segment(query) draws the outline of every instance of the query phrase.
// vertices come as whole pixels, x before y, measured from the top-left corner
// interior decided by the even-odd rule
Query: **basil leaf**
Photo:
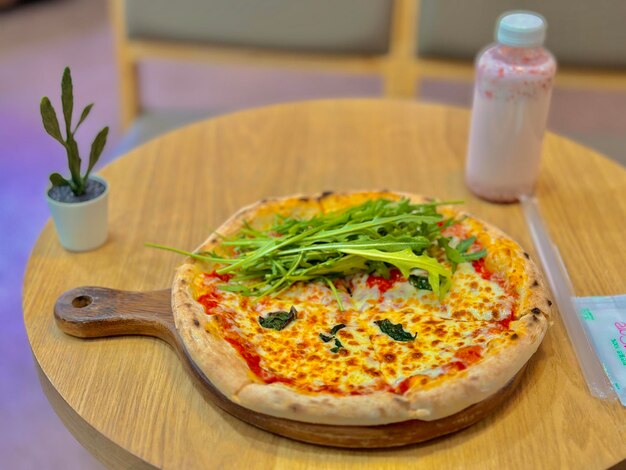
[[[341,342],[337,339],[335,339],[335,347],[334,347],[329,350],[333,353],[336,353],[340,350],[338,349],[344,348],[344,347]]]
[[[339,324],[335,326],[330,330],[330,334],[334,336],[338,331],[346,327],[346,325],[344,324]]]
[[[325,335],[324,333],[320,333],[319,336],[322,341],[326,343],[331,341],[334,338],[331,336]]]
[[[421,290],[427,290],[432,291],[432,287],[429,282],[427,277],[423,276],[412,275],[410,276],[409,277],[409,281],[416,289]]]
[[[273,329],[279,331],[283,329],[290,323],[296,319],[297,313],[296,309],[292,306],[289,312],[283,311],[270,312],[266,317],[259,317],[258,320],[261,326],[268,329]]]
[[[412,335],[404,330],[401,324],[395,324],[391,323],[387,318],[383,320],[373,322],[378,325],[381,331],[396,341],[407,342],[413,341],[418,334]]]

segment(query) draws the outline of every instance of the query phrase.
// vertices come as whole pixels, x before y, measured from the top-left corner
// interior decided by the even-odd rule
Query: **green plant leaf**
[[[477,260],[486,256],[487,254],[487,250],[485,249],[480,249],[482,250],[476,252],[464,254],[463,256],[465,261],[470,261]]]
[[[432,291],[432,288],[429,282],[427,277],[423,276],[411,275],[409,277],[409,282],[418,290],[427,290]]]
[[[456,250],[460,253],[462,254],[466,252],[469,247],[473,244],[477,237],[473,236],[472,237],[465,239],[458,243],[457,247],[456,245]]]
[[[66,186],[70,184],[69,182],[58,173],[54,173],[50,175],[50,181],[53,186]]]
[[[401,271],[402,275],[408,278],[412,269],[417,268],[425,270],[429,272],[434,272],[445,277],[451,277],[451,273],[446,267],[442,265],[435,259],[426,255],[415,255],[412,250],[408,249],[395,252],[382,252],[377,250],[340,249],[341,252],[358,256],[375,261],[382,261],[393,265]]]
[[[70,133],[66,146],[68,161],[68,166],[71,174],[71,178],[73,183],[72,188],[76,195],[80,195],[84,193],[84,182],[80,174],[81,160],[79,154],[79,150],[76,141]]]
[[[264,230],[255,229],[245,222],[237,234],[222,240],[223,245],[232,247],[234,256],[226,260],[203,258],[205,262],[223,264],[214,268],[221,274],[233,273],[226,289],[252,296],[278,295],[297,282],[323,281],[327,283],[342,310],[341,299],[332,280],[361,271],[389,277],[390,268],[398,266],[406,278],[416,269],[425,270],[434,294],[441,299],[450,288],[451,271],[435,258],[427,255],[429,247],[439,250],[438,241],[442,238],[441,227],[453,220],[444,221],[436,206],[452,204],[457,202],[414,204],[407,199],[396,201],[384,199],[373,199],[352,207],[322,214],[305,219],[286,216],[276,216],[275,223]]]
[[[65,67],[62,78],[61,89],[62,93],[61,96],[63,111],[66,127],[66,135],[68,138],[71,133],[71,124],[73,108],[73,90],[71,74],[69,67]]]
[[[330,334],[334,336],[340,330],[346,327],[346,325],[344,324],[339,324],[335,326],[330,330]]]
[[[290,323],[295,320],[297,316],[297,311],[293,305],[289,311],[281,311],[271,312],[264,317],[259,316],[258,319],[259,323],[263,328],[272,329],[279,331],[283,329]]]
[[[323,333],[320,333],[319,336],[322,341],[326,343],[331,341],[333,338],[333,336],[330,336]]]
[[[43,97],[40,104],[40,110],[42,118],[43,126],[47,133],[60,143],[65,146],[65,143],[61,134],[59,125],[56,113],[48,97]]]
[[[335,337],[334,347],[329,350],[333,353],[338,353],[340,348],[345,348],[341,342],[336,338]]]
[[[78,129],[79,127],[89,114],[91,110],[94,105],[94,103],[92,103],[87,106],[86,106],[81,114],[80,118],[73,132],[75,133]]]
[[[89,164],[85,178],[86,180],[97,162],[105,146],[108,134],[109,128],[105,126],[98,134],[92,143],[89,160]]]
[[[401,324],[394,324],[387,319],[385,319],[378,321],[373,322],[379,326],[380,330],[387,335],[393,339],[400,342],[409,342],[415,340],[417,334],[412,335],[404,330]]]

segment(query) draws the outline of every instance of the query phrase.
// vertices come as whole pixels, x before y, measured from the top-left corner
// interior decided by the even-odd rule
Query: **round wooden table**
[[[104,247],[88,253],[69,253],[60,246],[51,223],[47,223],[31,255],[24,282],[24,320],[43,387],[53,406],[75,437],[101,461],[114,467],[215,468],[411,468],[418,464],[424,468],[606,468],[626,458],[626,411],[616,402],[599,401],[589,394],[558,314],[514,395],[488,417],[466,430],[422,444],[390,450],[356,451],[313,446],[278,437],[237,420],[204,399],[169,346],[157,339],[140,336],[84,340],[63,334],[53,322],[53,305],[63,291],[89,284],[139,292],[168,288],[180,256],[143,247],[145,241],[192,249],[239,207],[265,197],[333,190],[386,188],[466,201],[466,209],[514,236],[532,256],[535,252],[519,205],[494,205],[475,198],[464,186],[464,165],[469,115],[467,110],[410,102],[371,100],[330,100],[279,105],[223,116],[172,132],[135,150],[109,165],[101,173],[110,183],[110,237]],[[626,171],[617,164],[569,140],[548,133],[545,141],[542,174],[536,191],[546,223],[567,264],[577,295],[604,295],[626,293],[624,234],[626,215]]]

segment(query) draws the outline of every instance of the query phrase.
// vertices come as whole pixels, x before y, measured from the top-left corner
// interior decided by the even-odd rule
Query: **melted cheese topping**
[[[396,272],[392,281],[383,283],[362,272],[335,283],[345,310],[340,310],[333,294],[326,284],[319,282],[296,284],[276,298],[268,297],[254,299],[218,289],[219,285],[228,281],[215,275],[202,273],[194,279],[195,297],[204,307],[207,314],[207,330],[220,335],[233,346],[248,364],[252,379],[267,383],[279,383],[305,393],[362,394],[382,390],[404,393],[409,387],[429,387],[448,376],[461,373],[481,360],[513,333],[518,286],[523,280],[523,260],[515,260],[516,246],[507,240],[495,242],[479,235],[477,242],[470,252],[486,246],[489,254],[485,260],[460,264],[454,273],[450,290],[441,301],[430,290],[419,290]],[[262,327],[259,320],[272,312],[289,311],[292,306],[297,310],[296,319],[280,331]],[[483,228],[470,218],[445,230],[455,243],[473,233],[481,234]],[[415,337],[413,341],[397,341],[382,331],[377,322],[385,319]],[[505,265],[510,270],[496,272],[490,271],[490,267]],[[339,324],[346,325],[332,335],[331,330]]]

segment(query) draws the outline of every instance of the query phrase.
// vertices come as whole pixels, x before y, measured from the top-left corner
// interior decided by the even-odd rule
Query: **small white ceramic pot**
[[[70,203],[56,201],[48,195],[49,188],[46,192],[47,202],[62,246],[68,250],[78,252],[92,250],[102,245],[106,241],[108,232],[108,197],[109,189],[106,180],[98,176],[93,175],[89,177],[104,184],[106,190],[95,198],[87,201]]]

